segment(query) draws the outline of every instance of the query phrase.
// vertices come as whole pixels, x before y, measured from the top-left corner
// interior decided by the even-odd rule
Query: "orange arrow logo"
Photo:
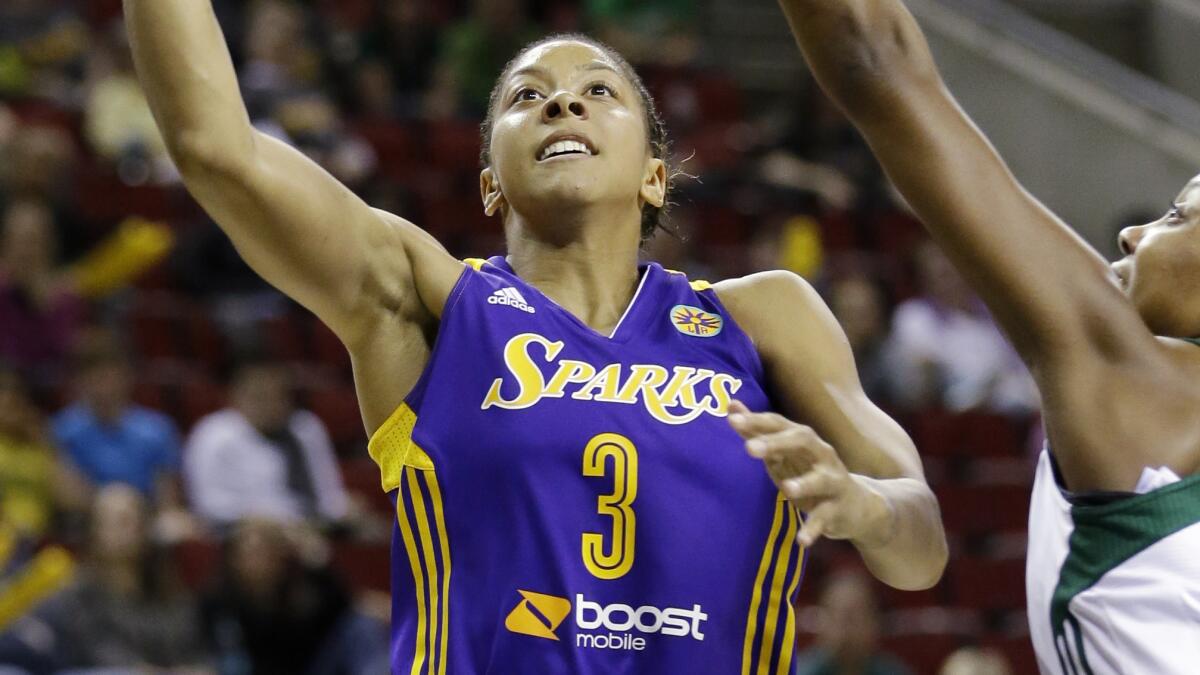
[[[568,599],[524,590],[517,590],[523,599],[509,614],[505,620],[505,627],[512,632],[553,640],[559,640],[554,631],[571,612],[571,604]]]

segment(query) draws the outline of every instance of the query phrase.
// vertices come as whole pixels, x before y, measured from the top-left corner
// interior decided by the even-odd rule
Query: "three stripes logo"
[[[568,599],[524,590],[517,590],[523,599],[509,614],[505,620],[505,627],[512,632],[558,641],[555,631],[571,612],[571,604]]]
[[[506,287],[492,293],[488,298],[487,303],[495,305],[506,305],[527,313],[532,314],[536,312],[535,308],[529,305],[525,299],[516,288]]]

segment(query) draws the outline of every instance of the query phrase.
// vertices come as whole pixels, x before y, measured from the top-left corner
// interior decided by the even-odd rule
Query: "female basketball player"
[[[1035,377],[1041,391],[1050,451],[1040,458],[1031,510],[1027,584],[1030,626],[1042,671],[1061,674],[1194,673],[1200,660],[1200,356],[1192,340],[1200,330],[1200,178],[1189,183],[1162,220],[1123,231],[1119,241],[1127,257],[1110,270],[1101,257],[1019,186],[999,157],[945,89],[920,29],[900,0],[780,0],[795,35],[823,87],[857,124],[890,176],[936,238],[989,305]]]
[[[803,541],[823,535],[851,540],[879,579],[905,589],[935,584],[947,558],[938,512],[909,438],[863,396],[844,337],[815,293],[797,277],[773,272],[709,286],[651,264],[637,264],[642,233],[651,231],[668,192],[663,131],[648,95],[628,64],[611,50],[583,38],[555,37],[529,46],[500,76],[486,128],[481,189],[484,210],[503,218],[509,256],[460,263],[413,223],[368,207],[299,153],[251,128],[210,3],[193,0],[126,0],[125,7],[139,73],[160,126],[189,188],[258,272],[318,314],[349,347],[371,450],[396,506],[393,673],[611,673],[788,672],[795,629],[794,599],[804,559],[796,541],[802,523],[779,489],[817,487],[795,503],[812,513]],[[726,420],[735,396],[744,404],[733,422],[755,456],[769,452],[768,473]],[[771,407],[811,426],[789,422]]]

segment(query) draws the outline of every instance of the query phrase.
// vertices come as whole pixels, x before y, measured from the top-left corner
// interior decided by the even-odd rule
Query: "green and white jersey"
[[[1086,504],[1070,499],[1059,486],[1049,454],[1043,451],[1038,464],[1031,505],[1026,577],[1027,603],[1031,636],[1043,675],[1194,675],[1200,672],[1200,474],[1182,480],[1168,469],[1145,469],[1134,495],[1104,503]]]

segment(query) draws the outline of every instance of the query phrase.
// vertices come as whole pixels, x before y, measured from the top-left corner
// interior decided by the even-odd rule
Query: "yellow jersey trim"
[[[773,573],[765,616],[766,620],[761,641],[757,671],[757,675],[770,675],[770,666],[772,654],[776,644],[776,634],[781,604],[788,603],[788,598],[783,597],[784,588],[787,581],[787,570],[792,552],[798,548],[794,544],[797,532],[797,520],[794,510],[786,500],[778,502],[787,512],[787,528]]]
[[[487,261],[481,258],[466,258],[462,261],[477,271],[480,271],[482,267]]]
[[[799,524],[799,517],[788,501],[781,494],[777,500],[771,529],[766,541],[754,583],[748,614],[743,645],[742,675],[769,675],[772,654],[776,645],[782,643],[781,656],[778,666],[778,673],[788,673],[793,647],[787,642],[794,641],[795,629],[794,609],[791,605],[790,599],[800,581],[801,567],[798,563],[789,581],[787,573],[792,554],[803,557],[803,549],[794,544]],[[787,616],[781,641],[777,638],[779,611],[782,604],[787,604]],[[762,626],[758,617],[765,596],[767,605]],[[774,567],[769,583],[767,577],[774,561]]]
[[[399,487],[402,467],[406,466],[425,471],[432,471],[434,467],[433,461],[423,449],[412,440],[412,433],[417,421],[417,415],[406,403],[402,403],[391,416],[372,436],[368,445],[369,454],[379,467],[381,472],[381,483],[384,491],[389,492]]]
[[[689,281],[689,284],[693,290],[698,292],[708,290],[712,288],[712,284],[705,280],[695,280],[693,281]],[[668,273],[687,277],[686,273],[676,270],[668,269],[664,268],[664,270]]]
[[[401,468],[400,488],[397,494],[397,520],[406,555],[412,572],[417,603],[417,625],[415,647],[409,674],[445,675],[447,668],[451,560],[441,492],[436,472]]]

